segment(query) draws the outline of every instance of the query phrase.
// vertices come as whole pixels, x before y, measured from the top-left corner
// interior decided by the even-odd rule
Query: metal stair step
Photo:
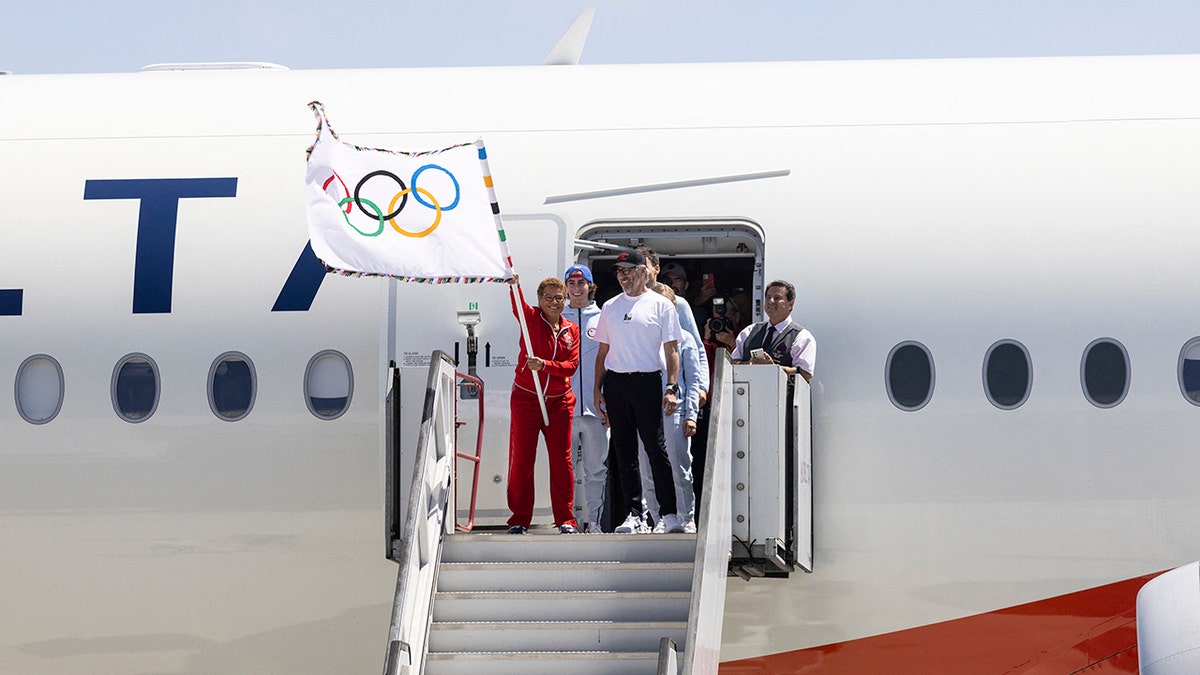
[[[617,675],[654,673],[658,662],[658,651],[648,652],[562,651],[449,652],[428,654],[425,671],[431,675],[559,675],[566,673],[573,675]]]
[[[533,562],[537,561],[646,562],[694,562],[697,535],[686,534],[600,535],[530,535],[484,534],[454,534],[444,538],[442,562]]]
[[[614,591],[488,591],[440,591],[434,594],[433,617],[434,622],[488,621],[687,621],[691,591],[618,592]]]
[[[640,590],[687,591],[691,590],[694,562],[640,563],[608,562],[444,562],[440,565],[437,591],[536,591],[547,590],[636,591]]]
[[[486,622],[436,622],[432,624],[429,636],[429,648],[431,652],[506,651],[533,650],[553,645],[557,650],[576,651],[648,652],[657,650],[661,637],[670,637],[681,650],[684,646],[687,627],[687,621],[635,621],[627,622],[605,621],[508,621]]]

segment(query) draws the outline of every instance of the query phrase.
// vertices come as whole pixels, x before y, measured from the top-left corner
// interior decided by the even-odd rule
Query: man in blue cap
[[[578,369],[571,380],[576,396],[573,423],[573,447],[576,466],[576,509],[584,508],[585,513],[576,520],[587,523],[585,533],[600,533],[607,474],[608,432],[594,406],[593,389],[594,367]],[[601,312],[594,300],[596,288],[591,270],[585,265],[575,263],[565,270],[563,279],[567,286],[568,307],[563,313],[568,319],[580,326],[580,364],[594,365],[598,344],[595,339],[596,323]]]

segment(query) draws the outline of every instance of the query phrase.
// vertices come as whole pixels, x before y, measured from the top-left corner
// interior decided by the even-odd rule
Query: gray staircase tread
[[[664,617],[652,621],[637,612],[629,616],[609,618],[595,617],[580,618],[576,617],[561,618],[549,621],[541,617],[528,617],[517,622],[506,616],[495,618],[495,622],[482,622],[473,617],[461,617],[456,621],[431,623],[428,635],[428,651],[441,653],[502,651],[509,652],[551,650],[558,651],[601,651],[646,652],[658,649],[661,637],[670,637],[681,649],[686,645],[687,623],[684,616]]]
[[[562,598],[573,599],[582,597],[600,599],[688,599],[691,595],[691,591],[628,591],[582,590],[561,591],[553,590],[536,590],[532,591],[436,591],[435,601],[443,599],[492,599],[515,600],[550,600]]]
[[[565,620],[551,621],[531,621],[463,621],[431,622],[431,630],[440,631],[489,629],[494,630],[559,630],[568,629],[591,630],[671,630],[686,629],[688,621],[623,621],[605,620],[601,621],[591,620],[569,621]]]
[[[464,660],[477,661],[517,661],[540,660],[593,660],[598,661],[621,660],[658,660],[658,652],[577,651],[511,651],[507,652],[491,651],[482,651],[478,652],[429,652],[426,660],[433,661]]]
[[[600,591],[625,592],[648,591],[687,591],[691,589],[694,576],[694,563],[607,563],[567,562],[548,564],[526,562],[458,563],[443,562],[440,567],[436,590],[444,592],[493,591],[519,592],[524,591]]]
[[[526,593],[452,592],[436,594],[433,606],[433,621],[495,621],[512,620],[535,621],[639,621],[680,621],[686,619],[691,598],[691,592],[662,591],[649,594],[632,592],[556,592]]]
[[[649,562],[645,561],[633,562],[626,562],[618,560],[598,560],[594,561],[513,561],[441,562],[441,572],[449,571],[502,570],[507,569],[522,570],[534,567],[548,571],[559,570],[688,570],[694,569],[694,562]]]
[[[448,535],[444,540],[428,631],[427,673],[450,675],[492,673],[511,675],[610,675],[652,672],[659,657],[656,647],[661,636],[670,637],[683,649],[688,625],[687,619],[697,544],[695,535],[560,535],[548,527],[529,536],[509,535],[503,531]]]
[[[466,535],[448,535],[443,542],[442,562],[514,562],[537,561],[565,562],[569,561],[694,562],[696,543],[695,535],[611,535],[529,536],[476,534]]]

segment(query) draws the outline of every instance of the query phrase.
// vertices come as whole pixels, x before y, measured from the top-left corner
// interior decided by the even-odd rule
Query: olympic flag
[[[482,140],[427,152],[412,153],[360,147],[340,141],[327,120],[322,103],[309,103],[318,121],[317,138],[308,151],[306,179],[307,218],[312,249],[331,274],[385,276],[420,283],[504,282],[512,278],[512,266]]]

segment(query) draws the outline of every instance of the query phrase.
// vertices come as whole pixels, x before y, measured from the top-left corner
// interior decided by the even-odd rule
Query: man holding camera
[[[741,319],[741,312],[739,306],[731,297],[714,297],[712,301],[713,315],[705,324],[705,339],[713,345],[714,350],[719,347],[723,347],[732,354],[735,347],[737,336],[743,325]]]
[[[806,381],[810,381],[815,368],[816,348],[815,339],[810,332],[793,321],[791,315],[796,296],[795,287],[787,281],[776,280],[767,285],[765,297],[765,310],[769,320],[746,327],[738,336],[731,357],[736,363],[777,364],[789,375],[800,374]]]

